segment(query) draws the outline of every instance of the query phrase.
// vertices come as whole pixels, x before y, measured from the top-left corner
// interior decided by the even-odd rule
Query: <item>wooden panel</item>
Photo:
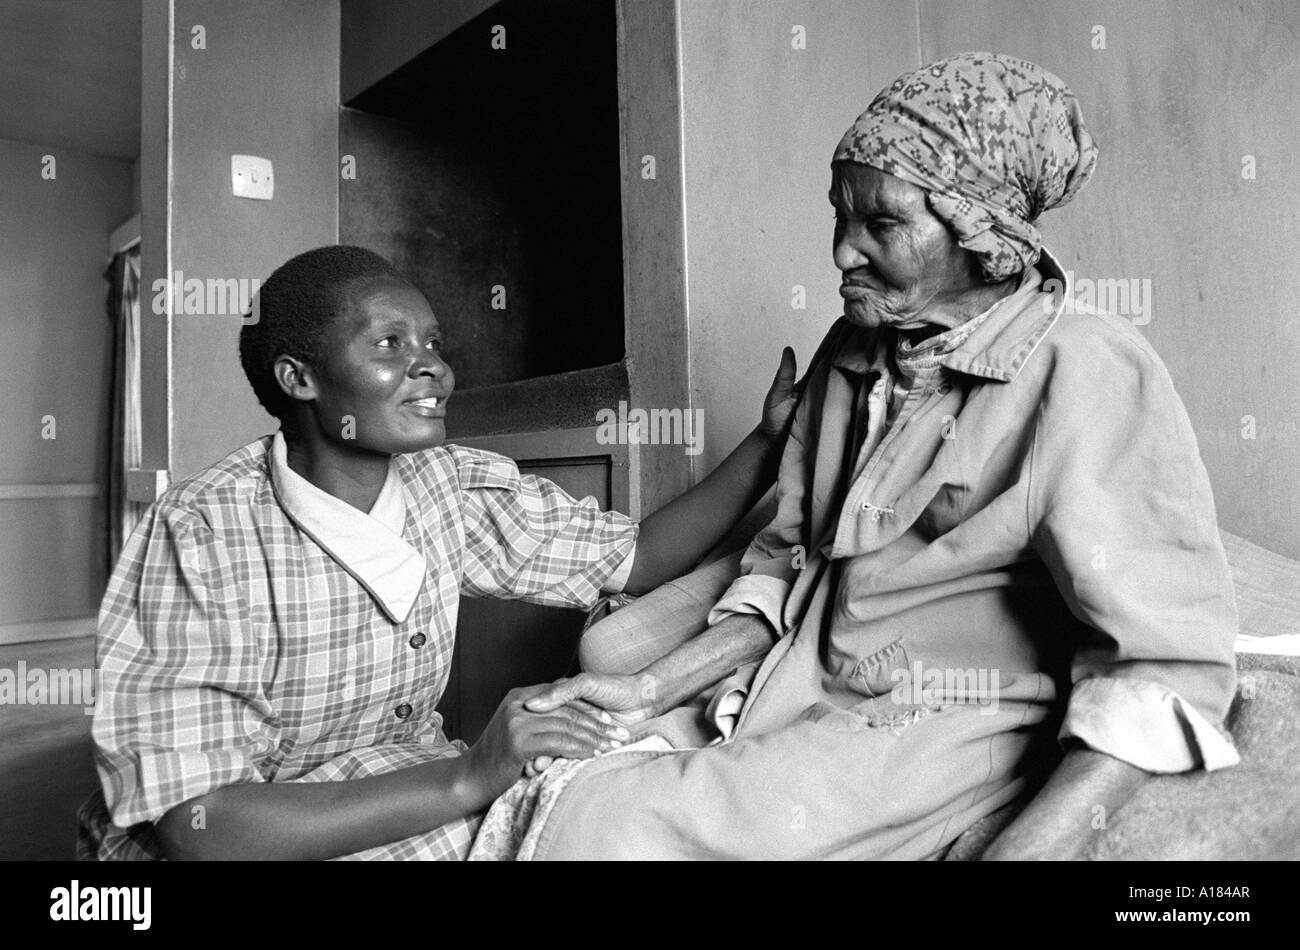
[[[645,409],[691,409],[688,369],[685,241],[677,4],[672,0],[618,0],[619,105],[621,150],[626,344],[632,407]],[[654,511],[691,485],[691,459],[676,446],[647,446],[643,452],[638,489],[646,512]],[[654,158],[655,178],[643,178],[645,156]]]
[[[161,313],[155,310],[153,288],[172,273],[171,187],[172,171],[172,3],[167,0],[145,0],[142,10],[141,115],[141,149],[139,161],[139,203],[141,218],[141,378],[142,466],[165,471],[171,468],[171,344],[170,303],[166,301]]]
[[[595,424],[601,410],[613,407],[628,399],[628,378],[626,365],[621,363],[533,378],[510,383],[466,389],[457,387],[447,418],[448,441],[485,435],[579,429]]]
[[[441,708],[447,718],[447,734],[472,743],[481,733],[503,697],[511,688],[550,681],[575,672],[576,649],[586,612],[506,601],[495,601],[465,598],[462,603],[453,673],[458,685],[458,705],[454,714],[445,702]]]
[[[543,465],[564,460],[596,461],[610,466],[608,507],[625,513],[634,519],[640,520],[641,511],[636,494],[641,446],[621,444],[609,445],[601,444],[597,426],[578,428],[455,438],[454,443],[504,455],[515,460],[522,466]],[[594,494],[605,505],[603,494]]]

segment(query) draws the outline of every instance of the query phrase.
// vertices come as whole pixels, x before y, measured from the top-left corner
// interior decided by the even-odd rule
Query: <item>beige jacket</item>
[[[710,617],[711,623],[732,612],[763,613],[785,637],[761,668],[741,717],[740,735],[777,727],[815,701],[846,707],[880,694],[944,703],[972,670],[1003,690],[1037,672],[1053,681],[1034,685],[1037,703],[1069,702],[1060,733],[1153,772],[1234,765],[1238,758],[1222,723],[1235,689],[1236,608],[1210,487],[1187,415],[1161,359],[1127,320],[1075,308],[1060,265],[1048,254],[942,363],[941,384],[912,392],[883,438],[868,436],[857,458],[845,459],[855,401],[861,413],[875,382],[891,380],[893,332],[858,329],[842,319],[831,328],[814,362],[781,466],[777,517],[750,545],[739,577]],[[818,641],[798,670],[793,641],[799,637]]]

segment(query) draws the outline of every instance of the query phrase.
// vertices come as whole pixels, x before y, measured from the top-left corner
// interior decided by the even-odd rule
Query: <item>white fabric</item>
[[[1099,677],[1082,680],[1074,685],[1066,718],[1060,730],[1060,738],[1076,737],[1092,748],[1104,750],[1111,755],[1153,773],[1179,773],[1203,766],[1207,772],[1237,764],[1240,759],[1231,739],[1208,722],[1194,707],[1168,688],[1150,681]],[[1191,731],[1194,742],[1189,742],[1185,731]],[[1198,750],[1202,761],[1198,764],[1194,750]]]
[[[616,595],[622,593],[631,574],[636,554],[636,546],[634,542],[627,556],[601,589],[603,594],[610,595]]]
[[[295,523],[373,594],[393,622],[402,624],[406,620],[424,584],[426,562],[421,553],[403,538],[407,505],[401,479],[391,464],[386,480],[370,512],[366,513],[317,487],[291,469],[287,461],[287,448],[282,434],[277,432],[272,442],[270,462],[271,476],[278,497],[285,511]]]
[[[1283,656],[1300,656],[1300,633],[1295,634],[1281,634],[1270,636],[1255,636],[1247,634],[1240,634],[1234,643],[1234,652]]]

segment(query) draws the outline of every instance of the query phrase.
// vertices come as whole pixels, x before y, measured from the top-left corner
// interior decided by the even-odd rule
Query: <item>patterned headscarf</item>
[[[953,228],[961,246],[976,254],[989,281],[1002,280],[1037,262],[1043,240],[1034,223],[1043,212],[1067,203],[1086,183],[1096,165],[1097,147],[1084,125],[1078,101],[1060,79],[1033,63],[999,54],[976,52],[950,57],[904,75],[880,93],[839,142],[833,159],[869,165],[928,191],[930,209]]]

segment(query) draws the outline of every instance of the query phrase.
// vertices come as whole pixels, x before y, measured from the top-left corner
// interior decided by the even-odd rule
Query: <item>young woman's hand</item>
[[[771,442],[783,441],[787,433],[803,387],[803,381],[796,383],[797,364],[793,350],[788,346],[783,348],[780,365],[764,400],[762,421],[759,428],[762,434]]]
[[[617,748],[630,737],[628,731],[617,723],[602,721],[598,713],[573,706],[557,705],[539,713],[525,709],[525,702],[552,689],[550,684],[511,690],[502,701],[480,738],[466,754],[469,777],[480,800],[489,802],[501,794],[524,773],[525,766],[538,757],[580,759]]]

